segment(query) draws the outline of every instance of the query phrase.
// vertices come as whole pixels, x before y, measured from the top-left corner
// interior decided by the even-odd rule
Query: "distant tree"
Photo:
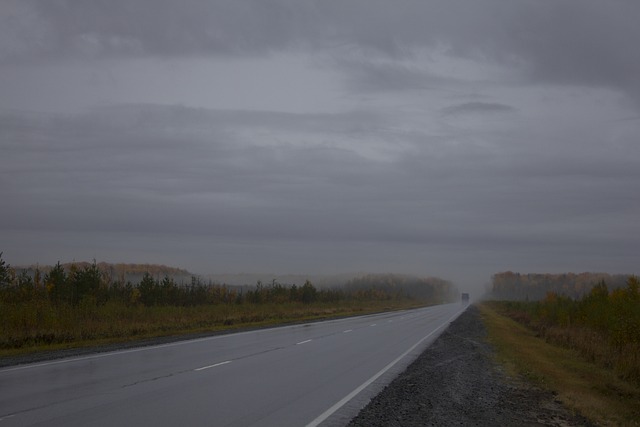
[[[157,293],[158,287],[156,282],[153,278],[149,272],[146,272],[143,277],[141,281],[138,285],[138,289],[140,296],[140,302],[148,306],[157,304]]]
[[[611,339],[616,346],[621,348],[628,343],[633,343],[640,344],[640,282],[636,276],[630,276],[627,281],[627,287],[613,290],[610,295],[613,317],[612,321],[613,325],[611,333]]]
[[[102,274],[96,263],[95,259],[93,263],[81,269],[74,270],[71,276],[72,288],[73,289],[72,300],[72,305],[78,305],[83,298],[88,297],[96,297],[102,280]]]
[[[311,283],[309,280],[306,280],[304,284],[301,288],[301,294],[302,302],[306,304],[312,303],[316,300],[317,296],[317,291],[315,287]]]
[[[160,302],[163,304],[174,304],[174,305],[179,303],[177,296],[177,288],[175,283],[173,279],[166,275],[165,276],[160,284]]]
[[[59,261],[45,276],[44,281],[47,289],[52,300],[58,302],[68,299],[70,300],[71,293],[67,281],[67,276]]]
[[[298,288],[294,283],[289,290],[289,300],[292,301],[299,301],[300,299],[300,293]]]
[[[34,285],[34,283],[33,279],[28,273],[25,269],[18,276],[18,287],[22,289],[29,290],[33,289]]]
[[[262,282],[263,281],[258,280],[254,291],[249,290],[246,297],[248,301],[255,304],[259,304],[263,302],[264,286]]]
[[[588,294],[581,299],[580,306],[580,313],[581,321],[594,328],[605,331],[610,327],[612,317],[610,300],[608,287],[604,280],[600,280],[597,284],[593,286]]]
[[[2,258],[3,252],[0,252],[0,287],[9,285],[11,280],[10,281],[11,276],[10,271],[10,265],[6,264],[4,260]]]

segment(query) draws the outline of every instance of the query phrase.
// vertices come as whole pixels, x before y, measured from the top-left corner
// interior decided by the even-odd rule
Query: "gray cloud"
[[[295,271],[391,270],[446,275],[471,281],[500,269],[582,269],[630,272],[637,266],[639,152],[637,148],[640,52],[634,45],[640,38],[640,3],[625,0],[599,1],[524,2],[441,0],[426,2],[257,0],[253,1],[25,1],[4,1],[0,7],[0,88],[7,92],[0,106],[0,198],[0,231],[6,256],[15,253],[26,262],[98,256],[109,260],[177,263],[200,272],[272,269]],[[261,84],[274,87],[261,93]],[[279,66],[260,68],[280,60]]]
[[[396,63],[374,63],[365,59],[358,60],[351,58],[337,58],[336,65],[347,75],[346,84],[349,89],[358,93],[370,93],[394,91],[436,90],[446,85],[450,85],[452,80],[435,74],[426,69],[420,69]]]
[[[475,251],[487,246],[504,249],[529,247],[545,251],[556,245],[575,247],[617,244],[631,249],[639,202],[630,198],[640,177],[630,158],[625,169],[623,155],[603,152],[594,170],[590,155],[562,156],[551,160],[534,145],[523,147],[527,151],[513,150],[507,140],[496,150],[467,147],[463,152],[438,139],[439,157],[432,156],[428,135],[399,135],[418,150],[391,161],[375,161],[345,148],[308,142],[297,145],[262,146],[238,129],[268,130],[283,137],[290,133],[349,135],[353,128],[361,138],[372,137],[384,127],[373,116],[362,113],[347,115],[300,115],[137,105],[99,109],[77,116],[3,115],[4,141],[14,141],[16,145],[6,145],[2,163],[3,196],[13,202],[0,216],[4,232],[17,229],[27,233],[129,233],[133,235],[206,236],[213,240],[290,241],[293,248],[307,242],[332,244],[419,245],[432,248],[461,247]]]
[[[415,50],[439,46],[455,56],[496,61],[510,68],[522,79],[531,82],[611,87],[630,97],[637,105],[640,100],[640,51],[635,46],[640,34],[637,18],[640,14],[640,3],[627,0],[615,0],[605,3],[597,0],[552,2],[504,2],[497,0],[485,0],[471,3],[460,0],[440,0],[427,2],[403,1],[394,3],[365,1],[352,2],[271,0],[223,1],[210,2],[189,0],[180,3],[143,0],[132,2],[123,0],[90,2],[25,0],[5,2],[0,8],[3,25],[0,30],[0,62],[58,61],[62,58],[92,59],[147,56],[174,57],[267,54],[278,51],[329,51],[339,48],[348,59],[354,51],[394,58],[412,56]],[[354,78],[355,87],[420,88],[430,84],[414,71],[397,67],[371,67],[367,70],[360,65]]]
[[[467,114],[480,113],[478,114],[489,113],[502,113],[515,112],[516,109],[507,105],[498,103],[478,102],[467,102],[469,103],[460,104],[444,108],[442,112],[446,115]]]
[[[497,0],[487,0],[471,3],[460,0],[443,0],[427,2],[402,1],[393,5],[380,1],[362,1],[358,2],[269,0],[207,2],[198,0],[187,0],[178,5],[170,1],[54,1],[6,1],[2,6],[4,45],[1,58],[8,60],[22,56],[53,57],[73,55],[92,57],[106,55],[187,55],[203,53],[220,54],[277,50],[303,45],[323,48],[344,45],[359,46],[392,55],[410,54],[413,47],[442,43],[461,55],[492,55],[506,61],[525,61],[537,78],[561,81],[626,83],[635,76],[640,59],[634,45],[640,34],[636,21],[640,8],[636,1],[619,0],[603,3],[598,0],[553,2],[512,2],[507,4]]]

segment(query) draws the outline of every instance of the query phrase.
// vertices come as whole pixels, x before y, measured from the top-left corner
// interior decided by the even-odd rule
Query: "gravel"
[[[586,419],[567,410],[553,393],[541,389],[520,378],[509,378],[492,356],[493,350],[486,340],[486,331],[476,306],[470,306],[461,316],[457,318],[437,340],[397,378],[372,400],[347,426],[352,427],[399,426],[407,427],[418,426],[593,426]]]

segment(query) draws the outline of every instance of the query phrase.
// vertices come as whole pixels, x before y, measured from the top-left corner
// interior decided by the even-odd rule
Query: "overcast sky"
[[[304,273],[392,272],[439,276],[465,286],[484,283],[497,271],[640,273],[640,2],[636,0],[349,0],[182,0],[0,1],[0,250],[11,265],[94,259],[109,262],[163,263],[203,274],[249,272]]]

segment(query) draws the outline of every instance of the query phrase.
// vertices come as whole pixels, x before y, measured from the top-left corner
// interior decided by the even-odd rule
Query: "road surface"
[[[466,306],[450,304],[426,308],[230,334],[166,344],[0,369],[0,426],[115,426],[288,426],[345,425],[376,394],[425,349]]]

